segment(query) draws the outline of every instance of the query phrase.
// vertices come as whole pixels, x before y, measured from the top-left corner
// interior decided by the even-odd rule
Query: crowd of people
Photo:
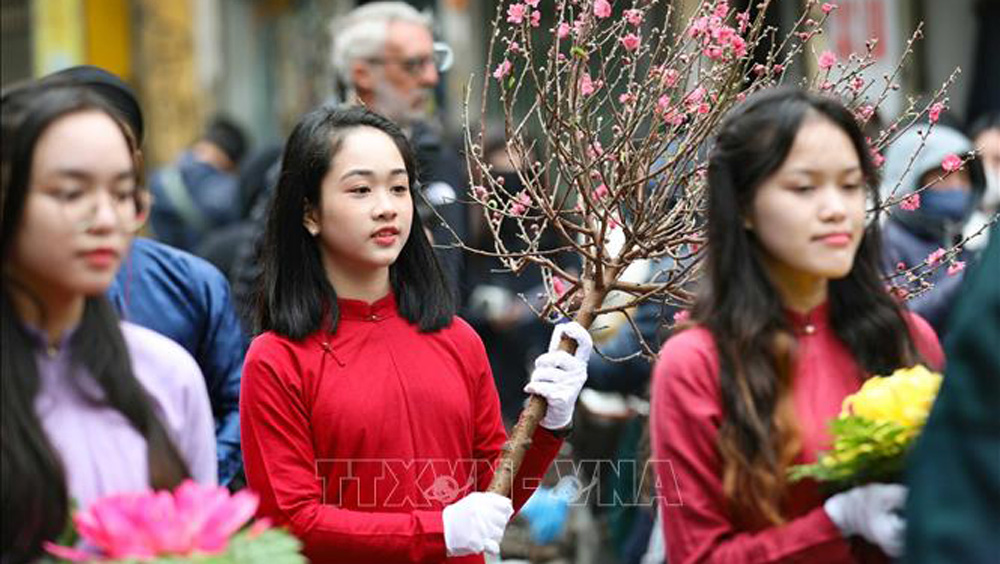
[[[705,274],[687,320],[666,331],[677,310],[651,300],[595,351],[589,331],[569,320],[550,328],[529,307],[543,284],[540,270],[500,275],[492,258],[465,254],[452,243],[491,246],[481,210],[468,204],[465,162],[429,110],[452,53],[433,36],[430,18],[402,2],[373,2],[334,22],[331,62],[342,100],[302,115],[283,145],[254,149],[238,124],[220,114],[177,160],[153,171],[143,170],[143,111],[127,83],[98,67],[76,67],[4,89],[2,104],[2,354],[3,563],[33,562],[63,530],[72,509],[113,493],[173,488],[186,479],[256,492],[263,516],[297,536],[312,562],[479,562],[502,555],[539,558],[538,546],[553,545],[552,561],[653,563],[736,562],[983,562],[999,553],[1000,462],[998,333],[1000,329],[1000,229],[990,227],[1000,207],[1000,121],[995,113],[974,121],[967,135],[954,123],[904,133],[892,143],[880,174],[859,123],[840,101],[792,87],[765,90],[737,105],[721,124],[708,155]],[[815,482],[784,479],[791,465],[813,462],[830,441],[828,422],[868,377],[920,363],[946,374],[941,398],[913,461],[908,484],[866,484],[830,496]],[[572,483],[552,477],[560,462],[594,455],[651,460],[662,491],[639,492],[628,508],[570,502]],[[547,407],[508,497],[487,491],[511,426],[529,393],[545,398]],[[484,156],[514,194],[521,181],[501,134],[487,133]],[[887,277],[927,263],[938,250],[957,246],[950,268],[887,285]],[[601,397],[631,397],[623,416],[602,416]],[[610,539],[610,549],[585,556],[587,535]],[[515,547],[508,533],[521,524],[534,551]],[[941,165],[947,155],[979,152],[960,169]],[[655,363],[635,355],[642,340],[660,351]],[[919,193],[920,206],[880,206]],[[575,355],[558,349],[562,337],[577,342]],[[560,259],[571,270],[578,260],[569,253]],[[513,249],[517,234],[499,233]]]

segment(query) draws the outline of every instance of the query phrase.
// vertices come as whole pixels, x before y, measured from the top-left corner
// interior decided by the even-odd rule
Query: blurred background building
[[[165,162],[197,136],[205,119],[220,110],[239,120],[257,144],[281,140],[299,114],[333,95],[328,62],[330,18],[353,9],[357,0],[2,0],[2,85],[79,64],[96,64],[121,75],[138,90],[147,116],[147,159],[154,165]],[[963,70],[951,92],[950,105],[960,123],[1000,106],[1000,0],[835,0],[839,7],[822,41],[842,59],[874,36],[882,38],[877,51],[882,62],[871,71],[876,75],[890,73],[916,23],[924,21],[925,40],[917,44],[913,60],[898,77],[901,88],[884,106],[889,113],[897,111],[907,97],[936,90],[956,66]],[[445,125],[453,130],[461,126],[463,93],[472,72],[481,78],[496,0],[413,0],[414,6],[434,12],[438,35],[453,46],[456,62],[442,82],[440,95]],[[774,14],[774,23],[784,28],[798,8],[797,1],[780,1]],[[680,13],[690,13],[699,0],[679,0]]]

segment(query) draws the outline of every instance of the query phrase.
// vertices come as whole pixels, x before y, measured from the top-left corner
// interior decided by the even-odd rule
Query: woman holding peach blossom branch
[[[580,343],[577,356],[555,351],[539,356],[526,391],[547,398],[547,408],[509,498],[485,491],[506,438],[497,391],[482,342],[467,323],[455,316],[450,291],[415,209],[412,195],[418,188],[414,152],[399,127],[362,107],[343,110],[320,108],[304,116],[289,137],[265,235],[257,319],[261,334],[253,341],[244,364],[240,410],[243,448],[248,485],[262,496],[260,513],[303,539],[305,555],[317,562],[483,562],[482,552],[497,553],[508,519],[532,493],[562,444],[562,432],[571,422],[576,399],[586,379],[586,361],[591,347],[588,332],[575,323],[560,324],[552,335],[554,344],[564,335]]]

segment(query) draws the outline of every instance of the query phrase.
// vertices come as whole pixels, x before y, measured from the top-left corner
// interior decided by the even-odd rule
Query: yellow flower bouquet
[[[891,376],[875,376],[867,380],[859,391],[845,399],[840,415],[831,422],[833,449],[820,454],[816,463],[793,466],[789,471],[789,478],[793,481],[811,478],[839,489],[865,483],[880,481],[897,481],[903,467],[905,457],[924,424],[940,387],[942,377],[921,365],[897,370]]]

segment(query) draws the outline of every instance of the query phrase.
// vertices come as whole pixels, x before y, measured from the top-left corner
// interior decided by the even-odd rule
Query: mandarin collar
[[[796,336],[809,335],[815,334],[820,330],[825,328],[828,324],[828,301],[826,301],[805,313],[801,313],[785,308],[785,314]]]
[[[362,300],[342,299],[338,298],[338,306],[341,319],[349,320],[372,321],[380,321],[396,315],[396,303],[394,294],[390,291],[387,295],[371,303]]]
[[[68,349],[69,344],[72,338],[77,331],[78,325],[74,325],[63,332],[58,342],[50,345],[48,333],[41,329],[33,325],[22,322],[21,325],[30,342],[34,347],[36,351],[44,352],[50,358],[54,358],[62,352]]]

